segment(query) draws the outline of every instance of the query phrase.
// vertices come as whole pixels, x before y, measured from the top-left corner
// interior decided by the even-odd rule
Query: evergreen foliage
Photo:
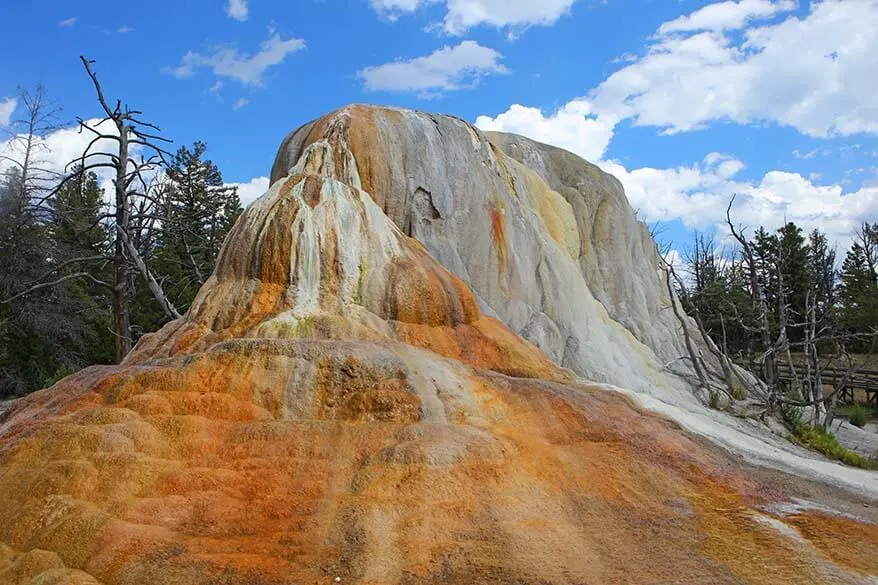
[[[115,360],[111,283],[113,279],[112,252],[115,234],[107,218],[112,218],[112,208],[95,172],[75,172],[46,198],[41,191],[38,205],[15,168],[0,178],[0,299],[13,300],[0,304],[0,398],[20,395],[48,386],[65,375],[92,364],[110,364]],[[150,267],[179,308],[185,312],[200,287],[213,270],[223,241],[242,209],[235,188],[224,185],[219,167],[205,157],[206,144],[197,141],[191,148],[179,148],[162,179],[152,186],[149,196],[161,202],[158,215],[151,209],[148,222],[139,217],[137,207],[133,211],[139,244]],[[130,278],[132,335],[136,338],[163,325],[168,318],[133,272]],[[15,298],[19,293],[38,282],[51,284]],[[76,276],[87,271],[88,277]]]
[[[841,320],[845,327],[854,332],[864,333],[878,329],[878,222],[871,224],[865,223],[858,232],[851,249],[847,251],[842,267],[839,293]],[[871,344],[867,342],[860,342],[859,350],[866,350]]]
[[[195,142],[192,148],[182,147],[177,151],[167,170],[168,181],[163,188],[162,230],[159,244],[155,253],[155,270],[167,281],[166,292],[178,306],[188,306],[201,286],[213,271],[223,241],[242,210],[236,188],[225,186],[219,168],[204,156],[207,146],[202,142]]]

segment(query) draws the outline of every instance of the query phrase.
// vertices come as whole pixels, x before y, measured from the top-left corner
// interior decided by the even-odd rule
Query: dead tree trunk
[[[692,363],[700,384],[706,391],[710,392],[710,386],[702,368],[700,361],[700,357],[695,350],[691,338],[685,319],[685,315],[680,310],[678,306],[678,302],[671,283],[671,279],[673,272],[673,268],[669,263],[665,261],[665,275],[666,285],[670,300],[672,310],[682,329],[685,344],[689,358]]]
[[[114,182],[115,192],[115,209],[116,235],[114,243],[114,256],[113,260],[115,279],[113,297],[113,306],[115,330],[115,356],[117,362],[121,362],[130,351],[132,347],[132,341],[130,331],[129,296],[128,287],[128,264],[126,260],[126,251],[124,243],[124,236],[129,228],[128,199],[127,190],[128,144],[127,128],[123,120],[117,116],[114,120],[119,136],[119,152]]]
[[[824,397],[821,368],[819,362],[818,350],[816,340],[817,333],[816,326],[816,314],[817,296],[809,291],[806,301],[806,317],[804,325],[804,341],[803,346],[805,374],[805,384],[807,392],[807,400],[814,403],[813,423],[818,425],[824,420],[826,412]]]
[[[734,195],[727,206],[726,220],[732,235],[739,244],[748,268],[748,274],[753,302],[759,316],[760,330],[763,352],[763,359],[762,366],[764,379],[768,388],[768,407],[773,410],[778,404],[778,386],[779,378],[774,345],[772,341],[767,307],[757,274],[755,257],[751,245],[736,228],[729,214],[735,199]]]
[[[115,340],[115,359],[121,362],[132,348],[131,326],[129,306],[134,275],[139,273],[168,318],[180,318],[179,314],[151,273],[140,252],[133,243],[132,233],[140,229],[131,223],[131,201],[133,197],[149,198],[146,192],[148,183],[145,176],[165,165],[167,152],[155,143],[171,141],[147,132],[143,128],[159,130],[157,126],[139,119],[140,112],[123,105],[118,99],[113,108],[108,104],[96,75],[91,68],[92,61],[80,57],[94,88],[105,117],[99,124],[91,124],[80,118],[79,123],[80,132],[88,131],[92,137],[82,154],[66,166],[73,168],[48,195],[35,205],[41,205],[70,181],[79,179],[87,173],[100,169],[113,170],[114,212],[105,218],[115,221],[113,250],[104,257],[113,264],[114,276],[112,284],[100,282],[85,269],[54,280],[36,283],[17,297],[76,278],[88,278],[111,289]],[[150,153],[149,158],[141,156],[139,162],[130,154],[133,147]],[[102,129],[103,122],[112,122],[115,131],[109,133]],[[115,148],[108,152],[103,146],[108,142],[115,143]],[[95,261],[93,257],[77,259],[87,262]],[[24,165],[27,170],[30,160],[26,159]],[[138,193],[138,185],[144,189]]]
[[[800,393],[801,383],[796,366],[792,358],[788,333],[788,321],[790,309],[787,300],[786,285],[783,272],[783,262],[782,247],[780,247],[780,255],[778,259],[776,270],[778,275],[778,285],[779,289],[778,302],[778,328],[779,330],[778,339],[773,348],[776,351],[782,351],[786,359],[791,379],[791,389],[795,389],[796,393]]]

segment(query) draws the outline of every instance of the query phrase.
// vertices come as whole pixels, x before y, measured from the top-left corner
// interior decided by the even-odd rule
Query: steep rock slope
[[[309,143],[289,170],[240,218],[225,244],[217,268],[186,316],[142,340],[123,366],[89,368],[9,406],[0,417],[0,583],[150,584],[249,583],[456,583],[576,584],[587,583],[870,583],[878,573],[875,501],[778,473],[751,468],[728,453],[686,433],[670,421],[641,410],[621,394],[577,382],[538,349],[480,310],[474,293],[382,212],[331,135]]]
[[[325,141],[337,176],[364,191],[404,233],[422,242],[431,255],[473,289],[483,311],[494,316],[581,378],[623,388],[698,433],[758,463],[878,492],[878,478],[817,461],[760,425],[705,408],[708,396],[697,393],[682,329],[673,309],[664,264],[645,225],[637,221],[618,181],[595,166],[566,151],[512,135],[484,133],[458,118],[400,109],[355,105],[333,112],[292,132],[282,143],[273,166],[272,183],[284,177],[312,143]],[[691,338],[719,385],[722,369],[692,321],[686,318]]]
[[[351,183],[361,186],[401,230],[422,242],[432,255],[473,288],[486,310],[547,353],[556,362],[586,378],[649,393],[676,394],[676,401],[692,400],[689,382],[670,374],[665,364],[672,361],[676,370],[688,371],[681,329],[672,312],[661,260],[646,227],[637,221],[618,181],[575,155],[519,137],[499,134],[485,135],[463,120],[414,111],[353,105],[301,127],[284,140],[273,167],[272,182],[287,174],[306,146],[316,140],[330,141],[336,161]]]

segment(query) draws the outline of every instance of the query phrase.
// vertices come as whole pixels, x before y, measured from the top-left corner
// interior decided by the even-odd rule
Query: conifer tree
[[[198,289],[212,273],[223,241],[242,210],[236,188],[225,185],[220,171],[214,163],[204,157],[207,147],[204,142],[195,142],[191,148],[180,147],[166,170],[169,181],[165,193],[160,247],[155,264],[157,272],[164,276],[175,303],[182,307],[189,305]]]
[[[52,342],[52,333],[57,316],[44,290],[39,294],[0,305],[0,397],[18,395],[35,388],[45,379],[49,378],[59,366]],[[45,269],[49,248],[46,231],[37,218],[20,171],[14,168],[0,180],[0,298],[11,298],[22,283],[36,280]]]
[[[837,273],[835,266],[836,258],[836,251],[834,247],[830,247],[827,235],[815,228],[809,235],[808,248],[808,270],[811,281],[811,290],[814,297],[816,320],[821,322],[830,316],[835,305]]]
[[[841,282],[839,289],[839,295],[842,308],[842,319],[845,326],[855,333],[872,333],[878,330],[878,222],[872,224],[864,223],[858,231],[851,248],[847,253],[842,265]]]

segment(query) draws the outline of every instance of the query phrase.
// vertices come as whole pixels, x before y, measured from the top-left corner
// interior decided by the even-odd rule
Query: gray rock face
[[[434,257],[474,289],[485,312],[494,315],[565,367],[589,379],[685,402],[694,401],[688,381],[670,373],[665,364],[673,362],[675,371],[685,370],[685,348],[680,327],[672,311],[661,259],[645,225],[637,221],[618,181],[595,166],[566,151],[512,135],[482,132],[461,119],[405,110],[352,105],[302,127],[287,136],[278,153],[271,175],[272,183],[286,176],[309,144],[321,139],[331,142],[337,172],[345,173],[348,183],[362,187],[402,231],[421,242]]]

